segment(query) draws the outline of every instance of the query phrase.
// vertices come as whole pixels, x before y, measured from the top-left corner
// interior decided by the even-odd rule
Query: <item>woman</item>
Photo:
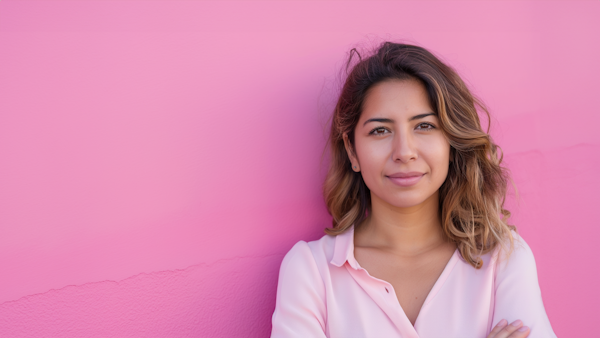
[[[525,242],[507,222],[510,214],[504,207],[508,175],[500,165],[502,156],[488,134],[482,130],[476,108],[489,116],[487,110],[470,92],[456,73],[425,49],[416,46],[386,42],[370,57],[358,61],[348,74],[334,112],[330,137],[331,163],[324,189],[328,209],[333,218],[333,225],[320,240],[309,242],[300,241],[286,255],[281,265],[271,337],[446,337],[486,337],[490,338],[555,337],[543,306],[533,254]],[[358,54],[354,49],[347,64]]]

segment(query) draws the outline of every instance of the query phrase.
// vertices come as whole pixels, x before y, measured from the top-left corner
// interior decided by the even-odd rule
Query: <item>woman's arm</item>
[[[310,248],[306,242],[300,241],[286,254],[280,268],[277,292],[276,307],[272,319],[272,338],[279,337],[325,337],[326,317],[325,290],[324,285]]]
[[[553,331],[545,310],[538,281],[536,265],[532,251],[525,241],[517,234],[513,232],[515,246],[513,252],[507,260],[505,255],[499,255],[496,268],[494,317],[492,324],[495,325],[503,319],[507,319],[509,323],[519,319],[530,328],[529,338],[549,338],[556,337]]]

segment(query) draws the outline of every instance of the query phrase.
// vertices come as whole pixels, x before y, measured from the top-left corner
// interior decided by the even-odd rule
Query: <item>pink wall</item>
[[[490,107],[495,117],[493,134],[504,150],[521,195],[518,205],[511,198],[515,223],[536,254],[541,288],[549,317],[558,336],[591,336],[600,310],[598,236],[600,141],[599,48],[600,1],[434,1],[430,2],[204,1],[0,1],[0,337],[125,337],[263,337],[268,335],[281,256],[297,241],[317,239],[329,221],[319,190],[325,167],[321,162],[327,116],[335,90],[335,77],[347,50],[358,42],[381,38],[416,42],[438,53],[457,69]]]

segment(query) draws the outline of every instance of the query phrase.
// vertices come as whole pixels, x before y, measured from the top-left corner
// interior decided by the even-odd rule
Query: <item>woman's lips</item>
[[[399,186],[405,187],[414,185],[420,181],[420,180],[424,175],[424,173],[414,172],[410,172],[408,173],[398,173],[387,176],[392,182],[393,183]]]

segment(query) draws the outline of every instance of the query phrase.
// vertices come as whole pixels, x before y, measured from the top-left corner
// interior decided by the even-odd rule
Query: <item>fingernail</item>
[[[499,327],[503,327],[507,325],[508,324],[507,320],[503,319],[496,325]]]
[[[521,320],[517,320],[515,321],[510,325],[515,326],[519,326],[523,323],[522,322]]]
[[[522,332],[524,332],[528,330],[529,328],[526,326],[522,326],[522,327],[517,330],[517,331]]]

